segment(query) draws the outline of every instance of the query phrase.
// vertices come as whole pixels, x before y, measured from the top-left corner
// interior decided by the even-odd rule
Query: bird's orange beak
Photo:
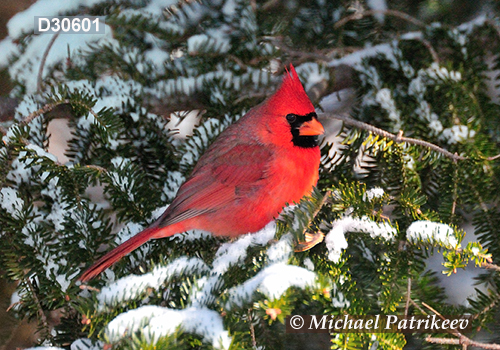
[[[312,120],[305,122],[300,126],[299,131],[299,135],[302,136],[315,136],[320,135],[324,133],[324,129],[321,123],[315,118],[312,119]]]

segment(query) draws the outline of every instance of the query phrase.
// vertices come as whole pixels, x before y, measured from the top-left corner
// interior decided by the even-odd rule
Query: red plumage
[[[307,96],[292,65],[285,75],[282,86],[268,99],[252,109],[238,121],[226,129],[199,160],[190,177],[180,188],[174,200],[158,220],[149,227],[103,256],[79,278],[83,281],[89,280],[150,239],[168,237],[188,230],[197,229],[208,231],[216,235],[228,236],[232,237],[259,230],[276,217],[287,203],[297,202],[305,195],[309,194],[317,181],[320,158],[320,150],[313,138],[323,132],[323,128],[316,118],[313,105]]]

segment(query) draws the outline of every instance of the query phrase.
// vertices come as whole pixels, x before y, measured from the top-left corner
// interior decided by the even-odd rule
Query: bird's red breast
[[[304,195],[309,194],[317,181],[320,158],[320,151],[314,138],[323,132],[323,128],[317,120],[314,108],[303,88],[293,66],[291,66],[277,92],[261,104],[255,107],[237,122],[224,131],[199,160],[191,176],[180,188],[176,198],[157,223],[161,228],[183,220],[186,229],[202,229],[218,235],[234,236],[259,230],[279,214],[283,207],[288,203],[298,202]],[[311,144],[298,145],[294,144],[294,138],[309,140]],[[288,115],[294,115],[296,119],[294,127],[287,118]],[[295,127],[297,136],[291,131]],[[158,237],[162,237],[162,233],[158,232]]]

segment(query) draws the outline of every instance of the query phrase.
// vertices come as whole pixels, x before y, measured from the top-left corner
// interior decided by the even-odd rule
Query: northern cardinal
[[[302,85],[292,64],[285,74],[281,87],[271,96],[261,104],[251,109],[245,116],[222,132],[199,160],[190,177],[180,188],[175,198],[159,219],[150,226],[103,256],[93,265],[83,273],[79,280],[88,281],[129,253],[151,239],[167,237],[190,230],[197,229],[211,232],[216,235],[233,237],[262,229],[265,225],[278,216],[284,206],[288,203],[297,202],[305,195],[310,194],[317,182],[320,158],[317,136],[324,132],[323,126],[318,120],[313,106]]]

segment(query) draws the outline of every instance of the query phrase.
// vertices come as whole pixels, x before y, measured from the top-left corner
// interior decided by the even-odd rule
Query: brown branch
[[[461,345],[465,348],[472,346],[481,348],[489,350],[500,350],[500,344],[491,344],[474,341],[469,338],[465,336],[461,335],[458,339],[444,338],[427,337],[425,340],[430,343],[440,344],[457,345]]]
[[[37,308],[38,317],[41,324],[43,326],[47,336],[49,337],[51,336],[50,331],[50,327],[48,323],[47,318],[42,307],[33,285],[29,277],[26,277],[24,281],[28,287],[36,304]]]
[[[449,158],[453,160],[465,160],[469,158],[457,155],[450,152],[440,147],[429,142],[417,139],[405,137],[402,136],[403,132],[401,131],[396,135],[363,122],[354,119],[347,115],[333,114],[325,114],[324,117],[329,117],[341,120],[346,124],[356,127],[356,128],[365,130],[377,135],[390,139],[398,143],[404,142],[410,144],[422,146],[433,150],[444,155]]]
[[[254,327],[252,323],[252,315],[251,313],[252,309],[248,309],[248,318],[251,335],[252,341],[252,345],[255,350],[257,348],[257,344],[255,335],[255,331]]]
[[[456,330],[452,330],[450,333],[457,337],[457,339],[428,337],[425,339],[427,342],[440,344],[461,345],[465,348],[472,346],[490,350],[500,350],[500,344],[491,344],[478,342],[471,339],[465,336]],[[442,315],[433,308],[426,303],[422,302],[423,305],[430,310],[443,320],[446,320]]]
[[[476,320],[479,316],[484,314],[494,307],[498,302],[499,300],[497,294],[497,299],[494,300],[482,310],[478,313],[473,316],[472,319],[472,320]]]
[[[324,114],[320,113],[321,116],[327,118],[332,118],[342,120],[345,124],[350,125],[355,127],[392,140],[398,143],[404,143],[416,145],[428,148],[442,154],[447,157],[455,161],[464,160],[470,160],[471,158],[452,153],[436,145],[426,141],[407,137],[403,137],[403,131],[401,131],[396,135],[366,123],[356,120],[349,116],[344,114]],[[490,161],[500,158],[500,154],[495,156],[482,158],[485,160]]]
[[[488,269],[492,269],[498,272],[500,272],[500,266],[499,266],[495,264],[484,262],[481,265],[481,267]]]
[[[377,14],[381,14],[393,16],[404,20],[416,25],[420,27],[426,27],[426,24],[419,20],[403,12],[396,10],[386,9],[388,10],[375,10],[357,11],[351,15],[345,17],[334,24],[334,29],[337,29],[343,26],[347,23],[353,20],[358,20],[362,18],[367,16],[371,16]]]
[[[287,45],[284,38],[280,36],[262,36],[260,39],[265,42],[267,42],[275,46],[284,53],[294,58],[293,60],[295,65],[311,60],[318,61],[329,62],[336,56],[343,56],[350,53],[358,51],[363,49],[362,47],[358,47],[348,46],[335,48],[323,49],[317,49],[312,52],[308,51],[297,50]]]
[[[492,20],[491,19],[487,19],[486,22],[487,23],[491,26],[493,27],[497,34],[500,39],[500,29],[498,25]]]
[[[50,50],[60,33],[60,31],[59,31],[55,34],[54,34],[49,43],[42,57],[38,73],[37,82],[37,92],[41,91],[42,80],[43,70],[45,65],[46,59]]]
[[[318,206],[312,214],[311,218],[309,221],[308,225],[305,225],[301,235],[306,239],[302,242],[300,241],[296,242],[296,247],[294,248],[295,252],[302,252],[310,249],[323,241],[325,235],[320,231],[316,232],[312,234],[308,234],[306,233],[309,227],[320,211],[330,198],[332,194],[332,190],[328,190],[323,197],[321,201]]]
[[[61,101],[49,104],[44,105],[43,107],[29,114],[24,120],[19,123],[21,124],[27,124],[37,117],[43,114],[53,110],[55,108],[60,105],[70,103],[70,100],[66,99]]]
[[[423,315],[427,315],[427,311],[426,313],[425,310],[420,307],[420,305],[419,305],[411,298],[409,298],[409,300],[413,306],[414,305],[422,314]]]
[[[411,291],[412,281],[410,277],[407,280],[407,295],[406,299],[405,310],[404,315],[407,316],[408,314],[410,301],[411,299]]]
[[[108,172],[107,169],[104,168],[100,166],[94,165],[85,165],[86,168],[88,168],[96,170],[103,173],[107,173]]]
[[[429,51],[434,61],[434,62],[439,63],[440,61],[439,57],[437,53],[430,42],[427,40],[423,38],[420,38],[415,40],[419,40]]]

